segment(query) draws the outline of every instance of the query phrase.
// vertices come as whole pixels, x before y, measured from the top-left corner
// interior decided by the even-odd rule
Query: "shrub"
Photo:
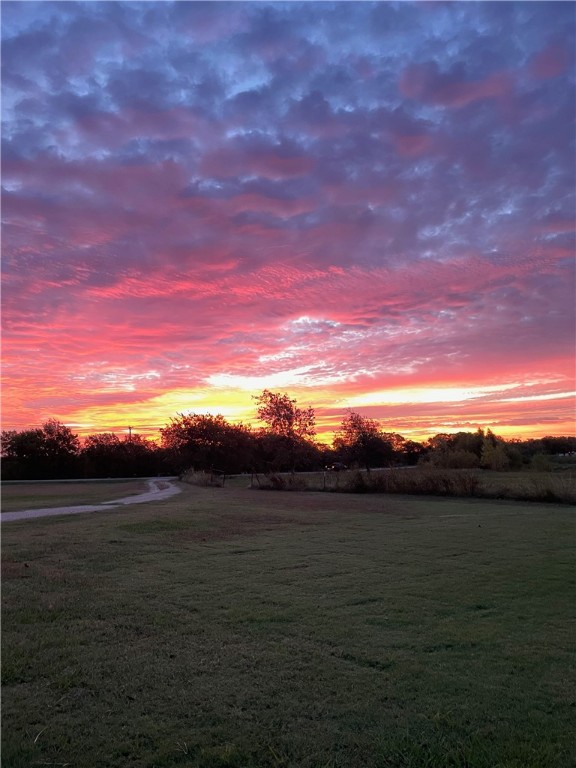
[[[374,492],[376,489],[374,483],[365,477],[360,471],[356,471],[346,479],[340,488],[336,488],[335,490],[341,490],[345,492],[359,493]]]
[[[282,475],[274,473],[269,473],[264,480],[259,482],[258,489],[264,490],[304,491],[308,489],[305,480],[295,475]]]
[[[180,476],[180,480],[188,484],[203,487],[223,487],[226,476],[221,473],[216,474],[214,473],[202,471],[189,470]]]
[[[449,450],[445,451],[438,451],[431,455],[430,462],[435,467],[458,469],[470,469],[479,467],[480,463],[479,457],[473,452],[466,450]]]

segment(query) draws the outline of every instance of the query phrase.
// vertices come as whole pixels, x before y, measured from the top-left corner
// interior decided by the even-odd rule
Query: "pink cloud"
[[[571,58],[570,53],[562,43],[552,43],[536,54],[531,59],[529,63],[529,70],[534,77],[543,80],[556,77],[566,72],[570,64]]]
[[[223,177],[241,175],[258,175],[268,179],[276,180],[300,176],[309,173],[315,165],[312,157],[297,153],[285,153],[278,149],[261,147],[257,148],[248,148],[243,151],[238,148],[225,148],[205,154],[201,163],[201,169],[203,173],[209,176]]]
[[[190,139],[205,142],[211,142],[221,134],[222,129],[218,122],[208,119],[197,108],[175,107],[168,109],[155,109],[145,110],[141,108],[127,107],[119,111],[105,112],[94,112],[76,117],[73,125],[73,129],[88,138],[101,142],[104,138],[108,147],[119,147],[135,136],[151,139]]]
[[[432,61],[422,64],[413,64],[405,68],[400,77],[399,86],[401,92],[404,96],[440,106],[460,108],[480,100],[499,98],[511,94],[514,81],[512,75],[507,72],[498,72],[477,80],[467,80],[459,72],[440,73],[436,62]]]
[[[317,200],[303,198],[289,199],[281,199],[255,194],[243,194],[232,197],[227,203],[226,207],[230,214],[248,211],[256,211],[270,213],[282,217],[286,217],[307,212],[314,210],[317,205]]]
[[[400,155],[411,157],[417,156],[427,152],[431,145],[431,138],[427,135],[422,134],[418,135],[412,135],[396,136],[394,140],[397,150]]]

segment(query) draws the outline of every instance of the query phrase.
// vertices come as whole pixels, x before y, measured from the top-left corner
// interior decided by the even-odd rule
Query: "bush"
[[[188,484],[203,487],[223,487],[225,480],[225,475],[221,473],[216,473],[201,471],[190,470],[180,475],[180,480]]]
[[[375,485],[373,481],[371,482],[369,478],[365,478],[361,471],[355,471],[352,475],[348,476],[342,486],[343,487],[337,487],[333,490],[341,490],[345,492],[358,493],[375,492]]]
[[[272,473],[265,476],[265,480],[258,483],[258,488],[262,490],[304,491],[308,489],[305,480],[295,475],[283,475]]]
[[[470,469],[479,467],[480,463],[479,457],[473,452],[466,450],[450,450],[448,451],[440,451],[436,452],[430,456],[430,464],[436,467],[448,469]]]

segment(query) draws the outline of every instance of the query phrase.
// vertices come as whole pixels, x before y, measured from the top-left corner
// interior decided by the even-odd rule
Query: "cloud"
[[[555,44],[550,44],[532,57],[529,64],[530,70],[534,77],[543,80],[557,77],[567,71],[570,64],[570,54],[564,43],[560,42]]]
[[[70,413],[78,423],[117,424],[134,412],[144,424],[158,423],[186,401],[245,417],[251,403],[245,386],[268,381],[322,407],[325,428],[335,420],[334,402],[399,387],[503,387],[547,373],[560,377],[562,390],[538,384],[528,398],[419,405],[366,405],[372,415],[406,426],[412,435],[447,422],[462,424],[492,415],[498,424],[567,424],[566,404],[554,393],[569,390],[573,350],[574,154],[572,123],[575,96],[567,54],[574,46],[574,19],[561,3],[552,14],[540,4],[429,4],[69,3],[8,4],[3,13],[3,293],[5,413],[12,426]]]
[[[274,180],[297,177],[309,174],[314,167],[314,160],[300,151],[296,143],[285,140],[278,143],[268,141],[257,135],[251,135],[228,140],[224,146],[204,155],[200,168],[201,173],[209,177],[254,177]]]
[[[408,98],[417,99],[429,104],[454,108],[460,108],[481,100],[494,99],[508,96],[511,92],[513,85],[513,80],[510,74],[505,72],[493,72],[480,80],[467,79],[459,62],[451,71],[444,73],[440,72],[437,62],[431,61],[423,64],[408,65],[402,73],[399,84],[401,93]]]

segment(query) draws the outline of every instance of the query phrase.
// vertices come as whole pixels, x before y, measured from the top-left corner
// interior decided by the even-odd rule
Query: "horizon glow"
[[[421,441],[437,433],[489,429],[507,438],[575,434],[576,283],[575,278],[575,21],[572,4],[560,2],[334,2],[7,2],[2,5],[2,257],[3,428],[22,430],[56,418],[83,435],[98,432],[136,432],[153,437],[179,413],[221,414],[233,422],[258,423],[253,397],[265,388],[290,394],[302,407],[315,407],[319,439],[329,442],[349,407],[381,423],[383,430]]]

